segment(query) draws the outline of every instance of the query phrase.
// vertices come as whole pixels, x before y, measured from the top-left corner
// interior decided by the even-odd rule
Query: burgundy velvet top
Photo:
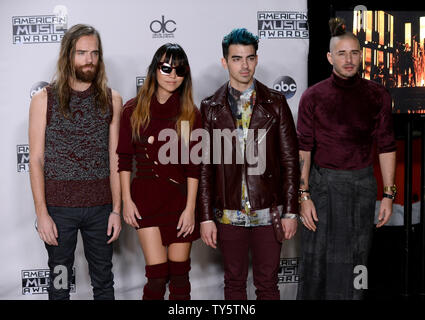
[[[130,99],[125,105],[121,117],[119,141],[117,151],[119,158],[118,171],[132,171],[133,161],[135,156],[137,171],[131,185],[131,196],[138,209],[142,219],[139,223],[140,227],[168,225],[177,223],[181,212],[185,209],[187,194],[187,177],[199,179],[200,167],[190,161],[186,164],[182,164],[179,150],[178,163],[172,164],[162,164],[158,157],[158,152],[163,145],[169,142],[170,138],[160,142],[157,137],[162,129],[175,129],[180,107],[180,97],[178,93],[174,93],[164,104],[160,104],[154,95],[150,104],[151,119],[147,129],[140,128],[140,140],[136,142],[132,141],[132,133],[130,119],[137,104],[137,98]],[[195,107],[196,117],[192,130],[203,127],[199,111]],[[153,137],[153,143],[148,142],[149,137]],[[196,142],[192,142],[188,150],[193,146]]]
[[[316,84],[305,91],[300,100],[298,115],[297,128],[300,150],[309,151],[315,149],[313,162],[322,167],[343,170],[354,170],[364,168],[373,164],[373,148],[375,142],[378,153],[384,153],[396,151],[396,147],[391,109],[391,96],[383,86],[374,82],[364,79],[357,75],[349,79],[342,79],[333,72],[330,77]]]

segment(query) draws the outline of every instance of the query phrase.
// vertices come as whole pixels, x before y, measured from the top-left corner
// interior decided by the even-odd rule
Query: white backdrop
[[[184,0],[141,1],[131,0],[110,1],[100,0],[87,1],[83,0],[62,1],[46,0],[31,1],[17,0],[0,0],[0,131],[2,156],[0,160],[2,171],[0,187],[1,214],[0,233],[0,299],[46,299],[47,253],[34,228],[35,215],[28,173],[28,112],[31,94],[40,87],[40,82],[50,82],[53,76],[60,46],[59,42],[46,43],[60,38],[61,25],[66,28],[78,23],[92,24],[101,34],[109,85],[121,94],[125,102],[136,95],[136,77],[143,77],[156,49],[165,42],[176,42],[183,46],[191,64],[195,101],[198,106],[202,98],[212,94],[227,78],[227,73],[220,65],[222,37],[234,28],[243,27],[261,36],[258,53],[259,59],[256,76],[260,81],[285,93],[295,118],[299,100],[307,85],[308,32],[306,28],[307,2],[298,0],[232,0],[218,0],[214,1]],[[125,224],[120,238],[114,245],[113,256],[116,299],[140,299],[145,281],[143,255],[137,240],[136,231]],[[193,299],[223,299],[223,275],[220,252],[207,247],[199,240],[193,245],[191,278]],[[295,299],[298,275],[297,266],[297,239],[285,243],[282,254],[280,275],[281,299]],[[75,255],[76,289],[71,295],[71,299],[92,299],[92,291],[80,236]],[[256,298],[250,272],[248,293],[250,299]],[[56,19],[62,15],[66,20]]]

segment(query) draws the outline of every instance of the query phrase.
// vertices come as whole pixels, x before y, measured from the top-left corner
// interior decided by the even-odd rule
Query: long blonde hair
[[[70,109],[69,105],[71,89],[69,85],[69,81],[70,77],[75,78],[75,72],[74,59],[76,42],[83,36],[93,35],[97,37],[99,55],[97,76],[93,83],[95,91],[95,99],[97,107],[104,113],[108,110],[110,101],[109,99],[107,85],[107,80],[103,58],[103,52],[100,35],[99,35],[98,31],[91,26],[82,24],[77,24],[70,28],[65,34],[62,40],[55,78],[53,82],[53,87],[57,90],[59,101],[59,110],[64,117],[68,118],[70,115]]]
[[[140,128],[146,129],[150,122],[150,106],[151,100],[158,87],[156,72],[161,59],[165,54],[165,61],[169,61],[171,58],[171,64],[177,66],[183,65],[188,67],[188,71],[184,77],[183,82],[177,90],[180,92],[180,112],[176,122],[176,128],[179,138],[181,134],[181,125],[182,121],[188,121],[190,125],[190,131],[193,127],[193,124],[195,120],[195,107],[192,94],[192,82],[188,59],[181,45],[168,43],[160,47],[155,53],[151,63],[149,66],[147,75],[143,85],[137,95],[137,105],[131,117],[132,135],[133,140],[140,140]]]

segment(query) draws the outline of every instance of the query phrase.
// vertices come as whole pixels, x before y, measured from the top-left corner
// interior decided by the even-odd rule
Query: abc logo
[[[48,85],[48,83],[43,81],[42,81],[35,83],[32,87],[30,93],[30,98],[31,98],[39,91]]]
[[[274,82],[273,89],[278,91],[284,94],[287,100],[288,99],[289,99],[295,95],[297,88],[297,86],[295,82],[291,77],[287,76],[283,76],[279,78]]]
[[[176,26],[176,22],[173,20],[169,20],[165,21],[165,18],[163,14],[162,17],[162,21],[156,20],[152,21],[150,25],[150,30],[154,33],[173,33],[176,29],[175,24]]]

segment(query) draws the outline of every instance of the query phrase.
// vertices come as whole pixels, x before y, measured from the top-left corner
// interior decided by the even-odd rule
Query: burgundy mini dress
[[[149,125],[146,129],[140,128],[140,141],[133,141],[130,118],[137,105],[137,99],[133,98],[124,105],[121,118],[119,140],[117,150],[119,158],[118,171],[133,171],[133,160],[136,159],[136,172],[131,184],[131,197],[137,207],[142,219],[137,219],[140,228],[159,226],[163,245],[174,243],[195,241],[200,237],[198,216],[195,212],[195,227],[193,233],[184,237],[177,237],[177,225],[181,214],[186,207],[187,193],[187,177],[199,179],[200,173],[200,165],[196,165],[190,159],[186,165],[181,159],[180,138],[178,142],[178,163],[161,164],[158,154],[163,145],[170,142],[170,138],[166,138],[166,141],[158,141],[159,133],[164,129],[171,129],[176,130],[176,122],[180,108],[180,97],[178,93],[174,93],[164,104],[160,104],[154,95],[151,100],[150,108],[151,116]],[[192,130],[203,127],[199,110],[195,108],[196,116]],[[196,142],[190,142],[189,147],[189,155],[191,149]]]

